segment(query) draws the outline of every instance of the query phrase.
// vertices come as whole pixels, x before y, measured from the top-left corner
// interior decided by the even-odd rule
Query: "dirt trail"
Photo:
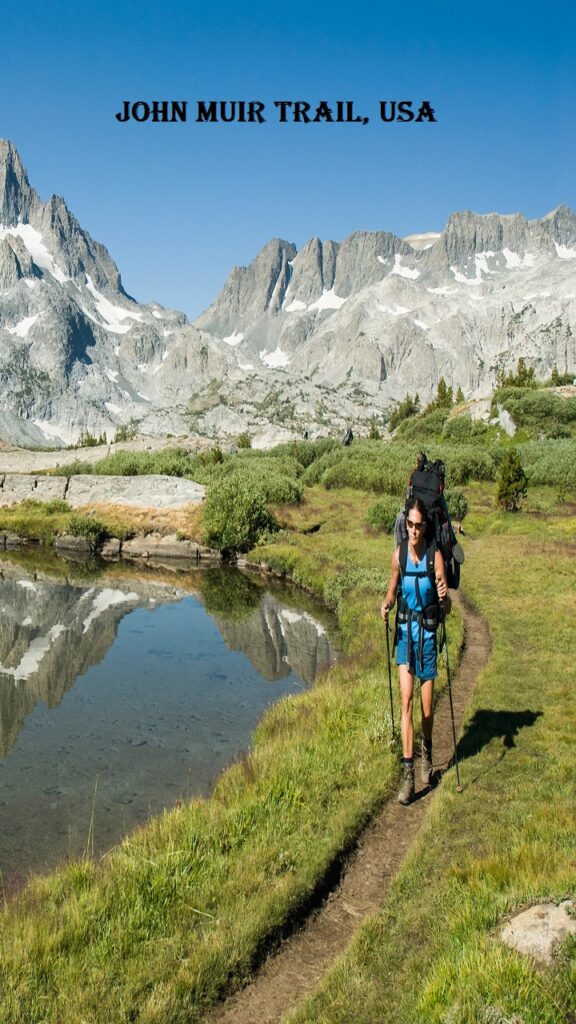
[[[419,829],[432,795],[422,791],[423,799],[418,799],[408,808],[402,806],[393,798],[382,809],[361,836],[346,866],[339,885],[318,909],[301,924],[300,929],[284,941],[276,952],[270,955],[250,984],[210,1012],[205,1019],[205,1024],[279,1024],[317,985],[349,943],[358,927],[381,906],[391,880],[397,872]],[[483,619],[474,612],[459,592],[455,597],[464,617],[465,645],[458,671],[452,683],[454,710],[457,733],[478,674],[488,658],[491,644],[487,627]],[[440,773],[448,766],[453,752],[453,743],[449,699],[446,691],[436,705],[434,731],[434,771]],[[418,797],[420,767],[417,763],[416,772]],[[461,782],[466,786],[465,768]]]

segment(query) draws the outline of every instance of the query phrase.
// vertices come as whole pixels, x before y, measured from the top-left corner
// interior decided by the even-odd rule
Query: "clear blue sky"
[[[120,269],[125,288],[140,301],[157,301],[195,316],[213,300],[233,265],[248,263],[271,237],[280,236],[301,245],[312,235],[340,240],[356,229],[389,230],[401,235],[442,229],[451,211],[465,209],[541,216],[562,202],[576,208],[576,65],[574,59],[576,16],[572,3],[445,3],[350,2],[220,2],[210,9],[207,4],[142,0],[109,3],[74,0],[29,0],[28,4],[4,6],[2,17],[2,71],[0,81],[0,135],[14,142],[42,199],[60,193],[85,230],[106,245]],[[278,124],[273,100],[354,100],[357,112],[371,116],[369,125]],[[267,105],[264,125],[198,125],[191,119],[197,99],[258,99]],[[119,124],[114,117],[123,100],[188,99],[190,120],[185,124]],[[383,124],[379,118],[379,100],[430,100],[437,114],[438,124]]]

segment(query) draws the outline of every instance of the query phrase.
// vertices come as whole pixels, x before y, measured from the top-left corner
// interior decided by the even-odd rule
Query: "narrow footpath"
[[[420,765],[416,763],[417,797],[411,807],[403,807],[393,798],[387,802],[362,834],[346,865],[338,886],[313,913],[300,923],[299,928],[272,953],[249,984],[205,1016],[205,1024],[280,1024],[319,983],[349,943],[359,926],[380,908],[393,879],[415,838],[434,792],[419,789]],[[462,593],[456,592],[453,596],[462,612],[465,630],[464,650],[452,687],[456,731],[458,735],[468,701],[478,675],[489,657],[491,642],[486,623],[469,605]],[[454,755],[449,698],[447,688],[436,705],[434,729],[434,771],[439,779]],[[456,784],[455,774],[450,776],[450,784]],[[464,773],[461,782],[466,790],[466,778]],[[455,663],[455,651],[449,651]]]

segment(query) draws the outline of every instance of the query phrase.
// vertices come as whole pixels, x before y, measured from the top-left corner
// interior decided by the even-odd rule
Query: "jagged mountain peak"
[[[572,217],[576,216],[573,210],[565,204],[562,203],[552,210],[542,218],[544,222],[567,216]]]
[[[5,226],[14,225],[21,221],[27,221],[31,208],[39,201],[37,195],[29,183],[26,171],[16,148],[9,140],[0,139],[0,224]]]

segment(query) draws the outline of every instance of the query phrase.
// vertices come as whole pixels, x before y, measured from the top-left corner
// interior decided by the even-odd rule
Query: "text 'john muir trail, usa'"
[[[137,123],[152,122],[183,123],[190,121],[198,124],[213,123],[263,124],[271,120],[279,123],[310,124],[368,124],[371,117],[357,111],[354,100],[320,101],[315,104],[302,100],[275,100],[269,105],[259,100],[198,100],[189,105],[187,100],[165,100],[124,100],[115,117],[121,123],[132,121]],[[377,119],[384,123],[437,122],[435,111],[428,100],[417,101],[406,100],[379,100],[377,110]]]

